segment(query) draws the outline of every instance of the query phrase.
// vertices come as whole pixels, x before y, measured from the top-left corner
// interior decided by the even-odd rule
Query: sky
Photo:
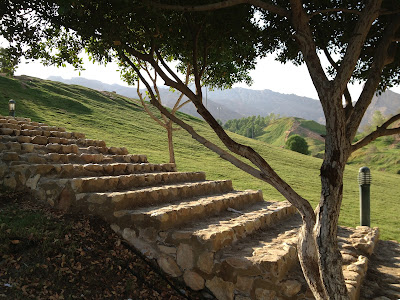
[[[250,73],[254,82],[251,87],[244,84],[238,84],[234,86],[259,90],[268,89],[277,92],[287,94],[294,94],[311,98],[318,99],[317,94],[311,80],[305,65],[299,66],[295,66],[290,63],[283,64],[274,60],[273,54],[257,62],[256,69]],[[118,84],[128,86],[125,82],[121,80],[118,70],[118,66],[114,63],[110,63],[106,66],[91,62],[84,56],[84,66],[85,70],[80,72],[76,71],[70,65],[64,68],[50,67],[45,67],[39,62],[30,62],[22,61],[18,67],[16,75],[28,75],[45,79],[51,76],[60,76],[66,79],[79,76],[89,79],[98,80],[110,84]],[[363,87],[357,84],[356,86],[349,86],[350,93],[352,94],[352,99],[357,99]],[[395,92],[400,93],[400,86],[390,89]]]

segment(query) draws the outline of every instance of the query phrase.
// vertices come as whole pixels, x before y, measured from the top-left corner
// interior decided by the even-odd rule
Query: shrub
[[[307,155],[309,154],[308,145],[305,139],[302,137],[298,135],[291,135],[286,142],[285,147],[290,150]]]

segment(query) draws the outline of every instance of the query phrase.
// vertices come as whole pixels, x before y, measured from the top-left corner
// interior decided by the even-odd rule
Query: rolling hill
[[[144,111],[139,101],[121,96],[115,93],[97,91],[84,87],[23,76],[15,78],[0,77],[0,114],[8,115],[7,104],[10,97],[16,101],[16,116],[31,117],[34,121],[45,122],[51,125],[65,126],[67,130],[85,132],[88,138],[105,140],[110,145],[127,147],[130,153],[147,154],[150,162],[159,163],[168,161],[166,133]],[[184,130],[178,130],[174,137],[178,171],[206,171],[208,179],[232,179],[234,187],[238,189],[261,189],[266,200],[283,200],[279,193],[266,184],[237,169],[195,141]],[[320,197],[319,169],[322,161],[316,158],[295,153],[260,141],[247,138],[231,133],[232,137],[239,142],[251,146],[261,154],[281,176],[315,207]],[[373,172],[371,219],[372,226],[380,226],[382,239],[400,239],[400,221],[398,217],[400,213],[399,197],[400,191],[400,180],[398,175],[381,172]],[[340,224],[348,226],[355,226],[359,223],[358,198],[357,167],[348,166],[345,173],[344,184],[344,194]],[[202,120],[179,112],[180,117],[191,125],[203,136],[220,145],[214,134]]]
[[[318,100],[291,94],[280,93],[269,90],[253,90],[245,88],[233,88],[229,90],[223,90],[203,91],[206,106],[215,117],[225,123],[227,120],[259,115],[266,116],[272,113],[290,117],[296,117],[315,121],[321,124],[325,124],[322,108]],[[118,85],[104,83],[100,81],[87,79],[80,77],[76,77],[69,79],[65,79],[61,77],[52,76],[47,79],[54,81],[64,82],[63,83],[80,85],[101,91],[114,91],[119,94],[128,97],[137,97],[136,88]],[[362,122],[361,127],[371,122],[374,110],[379,110],[385,115],[393,114],[399,110],[400,106],[400,95],[389,90],[381,95],[374,97],[370,106]],[[178,97],[178,93],[171,92],[168,88],[159,86],[164,106],[172,107]],[[182,107],[181,111],[196,117],[200,117],[192,103]]]

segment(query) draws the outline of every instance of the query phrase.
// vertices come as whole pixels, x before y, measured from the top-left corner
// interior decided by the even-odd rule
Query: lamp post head
[[[371,178],[370,169],[367,167],[363,167],[359,169],[358,179],[358,183],[361,185],[367,184],[370,185],[371,183]]]
[[[10,99],[9,102],[9,115],[15,117],[15,110],[16,102],[12,99]]]

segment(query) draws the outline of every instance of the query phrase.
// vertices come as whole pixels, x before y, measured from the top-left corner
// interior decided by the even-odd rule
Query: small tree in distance
[[[121,76],[127,83],[133,85],[136,81],[137,87],[137,93],[143,107],[149,116],[154,120],[162,127],[167,131],[168,142],[169,158],[169,163],[175,163],[175,154],[173,140],[173,132],[182,128],[178,127],[173,127],[173,121],[161,113],[161,119],[156,116],[150,109],[148,103],[146,103],[145,98],[140,90],[140,84],[141,80],[136,76],[136,73],[131,71],[130,65],[134,61],[125,62],[120,62],[121,70]],[[139,68],[145,72],[150,79],[152,83],[156,96],[158,102],[162,104],[161,94],[157,85],[157,78],[158,80],[157,72],[154,71],[148,63],[138,59],[136,63]],[[187,100],[182,103],[182,101],[184,94],[180,93],[170,113],[173,115],[181,108],[185,105],[191,101]],[[187,65],[186,72],[185,84],[188,85],[190,76],[190,65]]]
[[[285,144],[285,148],[302,154],[309,155],[308,145],[305,139],[299,135],[295,134],[296,135],[291,135],[287,140]]]

